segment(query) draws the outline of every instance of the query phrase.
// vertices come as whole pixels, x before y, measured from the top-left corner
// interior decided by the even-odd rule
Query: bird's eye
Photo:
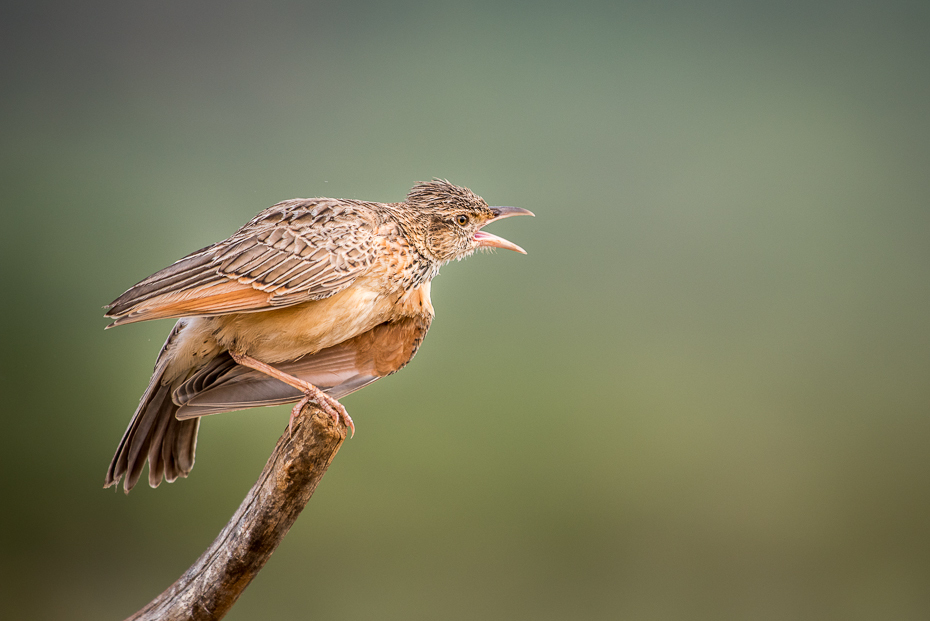
[[[461,214],[456,217],[456,221],[459,225],[464,226],[468,223],[469,219],[467,215],[463,214]]]

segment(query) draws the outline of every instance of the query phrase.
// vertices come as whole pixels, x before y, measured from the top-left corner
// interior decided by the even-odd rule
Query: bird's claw
[[[325,412],[331,416],[337,425],[343,421],[350,431],[350,437],[354,437],[355,429],[354,423],[343,405],[336,399],[317,389],[316,392],[309,391],[305,392],[305,396],[296,404],[292,410],[288,426],[288,433],[292,432],[294,421],[305,405],[311,402],[315,403]]]

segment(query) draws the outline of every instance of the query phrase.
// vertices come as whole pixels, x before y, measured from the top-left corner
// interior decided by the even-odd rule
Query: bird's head
[[[503,248],[526,254],[523,249],[509,241],[481,229],[491,222],[515,215],[534,215],[529,210],[513,207],[489,207],[485,201],[467,188],[456,186],[444,180],[436,179],[428,182],[421,182],[414,186],[408,194],[406,203],[416,215],[421,233],[424,249],[436,260],[444,263],[452,260],[465,258],[480,248]]]

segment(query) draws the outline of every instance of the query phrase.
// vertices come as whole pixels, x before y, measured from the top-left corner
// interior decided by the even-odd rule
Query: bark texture
[[[346,428],[310,403],[295,420],[292,430],[281,437],[257,481],[236,512],[212,544],[178,580],[150,603],[127,620],[146,621],[216,620],[222,618],[261,569],[282,540],[310,498],[346,436]]]

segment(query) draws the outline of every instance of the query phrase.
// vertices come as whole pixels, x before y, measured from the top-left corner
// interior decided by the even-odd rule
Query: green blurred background
[[[926,2],[728,2],[538,3],[178,2],[5,2],[0,10],[3,302],[0,569],[2,619],[119,619],[134,612],[176,579],[214,538],[253,483],[287,421],[288,408],[244,411],[205,419],[191,478],[129,495],[101,489],[107,464],[148,379],[169,320],[103,332],[102,304],[178,257],[227,236],[261,209],[285,198],[322,195],[397,202],[414,182],[437,176],[471,188],[491,202],[530,208],[538,218],[509,220],[492,228],[530,252],[481,255],[446,267],[432,288],[437,318],[421,352],[407,369],[344,400],[358,425],[285,542],[229,615],[228,619],[928,619],[930,612],[930,7]]]

